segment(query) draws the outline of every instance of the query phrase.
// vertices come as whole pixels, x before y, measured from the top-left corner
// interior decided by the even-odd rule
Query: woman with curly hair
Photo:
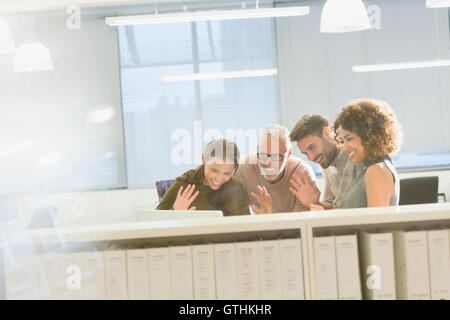
[[[343,202],[344,208],[374,207],[398,205],[399,197],[399,180],[392,160],[389,155],[397,152],[402,141],[402,128],[395,114],[386,102],[372,99],[351,100],[344,108],[343,108],[335,121],[334,126],[336,137],[343,145],[344,151],[347,152],[352,161],[360,167],[359,174],[348,191]]]

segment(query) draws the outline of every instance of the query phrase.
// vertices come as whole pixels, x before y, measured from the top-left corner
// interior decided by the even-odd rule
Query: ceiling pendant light
[[[14,72],[27,72],[48,71],[53,70],[53,66],[49,51],[42,43],[36,42],[31,42],[22,44],[18,47],[14,57]]]
[[[320,32],[327,33],[340,33],[358,31],[370,29],[369,18],[365,6],[361,0],[327,0],[322,10]]]
[[[9,27],[5,20],[0,18],[0,54],[13,52],[15,51],[15,47],[13,38]]]

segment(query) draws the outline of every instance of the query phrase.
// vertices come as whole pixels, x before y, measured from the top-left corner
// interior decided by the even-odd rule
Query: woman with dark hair
[[[344,151],[348,153],[351,160],[361,168],[358,175],[353,182],[344,199],[343,204],[344,208],[374,207],[398,205],[399,197],[399,180],[392,160],[389,155],[397,152],[402,141],[402,128],[396,116],[388,104],[382,101],[371,99],[351,100],[341,111],[334,124],[337,139],[343,144]]]
[[[195,169],[189,170],[175,180],[173,184],[167,191],[157,208],[161,210],[221,210],[225,216],[250,214],[248,197],[240,181],[234,176],[239,165],[239,151],[235,143],[226,139],[218,139],[212,141],[206,146],[202,156],[202,164]]]

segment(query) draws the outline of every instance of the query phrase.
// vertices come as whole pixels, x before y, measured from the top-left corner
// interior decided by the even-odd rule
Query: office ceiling
[[[164,0],[160,1],[150,0],[36,0],[32,1],[28,0],[2,0],[0,3],[0,12],[4,13],[13,12],[47,11],[54,10],[63,10],[72,5],[78,5],[83,8],[86,7],[92,8],[93,7],[104,7],[128,5],[143,4],[153,4],[156,2],[162,3],[163,2],[173,2],[173,0]]]

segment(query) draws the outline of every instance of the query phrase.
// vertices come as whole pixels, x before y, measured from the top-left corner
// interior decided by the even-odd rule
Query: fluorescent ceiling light
[[[353,66],[352,69],[353,72],[368,72],[381,71],[396,70],[409,69],[424,68],[433,67],[450,66],[450,60],[435,60],[433,61],[425,61],[411,62],[395,63],[385,64],[363,65]]]
[[[322,10],[320,32],[327,33],[338,33],[358,31],[370,29],[369,18],[364,3],[360,0],[327,0]]]
[[[426,3],[426,7],[429,8],[439,8],[450,7],[450,0],[427,0]]]
[[[277,74],[277,69],[259,69],[255,70],[245,70],[224,72],[206,73],[200,73],[186,74],[176,75],[162,76],[161,80],[166,82],[187,81],[201,80],[218,79],[237,78],[252,77],[271,76]]]
[[[220,20],[247,19],[258,18],[283,17],[305,15],[309,14],[309,6],[298,6],[296,7],[268,8],[229,10],[206,11],[188,12],[183,12],[163,14],[138,15],[130,16],[106,17],[106,24],[112,26],[126,25],[149,24],[174,23],[185,22]]]

